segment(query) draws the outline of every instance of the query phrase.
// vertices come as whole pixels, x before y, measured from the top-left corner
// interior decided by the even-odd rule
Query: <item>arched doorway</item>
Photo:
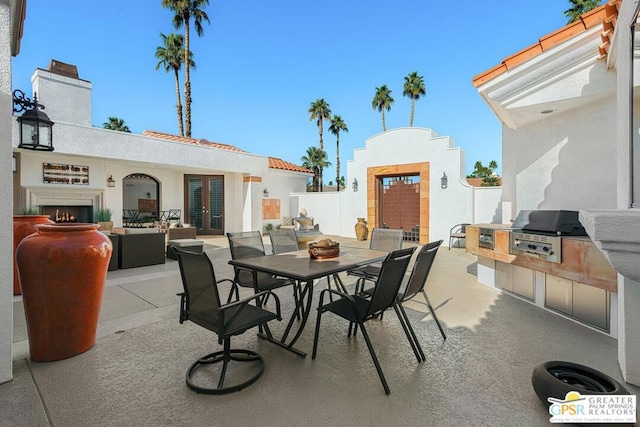
[[[146,174],[134,173],[123,178],[123,208],[125,213],[129,210],[139,210],[138,220],[143,221],[152,221],[157,220],[160,203],[160,199],[159,182],[154,178]]]

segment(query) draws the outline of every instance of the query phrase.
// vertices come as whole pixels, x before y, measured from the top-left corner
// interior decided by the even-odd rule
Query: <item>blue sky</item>
[[[193,97],[192,136],[236,146],[253,153],[278,157],[298,164],[309,146],[318,144],[318,128],[308,115],[310,102],[324,97],[335,114],[340,114],[350,130],[340,136],[341,174],[346,173],[345,163],[353,158],[353,149],[364,147],[366,140],[382,131],[380,114],[370,106],[376,87],[387,84],[396,102],[386,114],[387,129],[409,126],[410,100],[401,94],[405,75],[415,70],[424,78],[427,94],[416,102],[414,126],[430,128],[442,136],[450,136],[466,153],[468,174],[476,161],[497,160],[501,171],[501,125],[471,83],[473,77],[567,23],[563,13],[570,5],[567,0],[546,0],[539,2],[504,0],[470,1],[397,0],[339,1],[310,2],[297,0],[256,1],[211,1],[207,10],[212,24],[205,24],[203,37],[192,36],[191,45],[197,68],[191,72]],[[110,115],[121,117],[135,134],[148,130],[178,134],[173,75],[156,69],[155,48],[162,44],[159,33],[183,32],[172,27],[172,13],[160,6],[160,0],[118,0],[106,1],[67,0],[29,0],[20,54],[13,59],[13,88],[31,92],[30,78],[37,67],[46,69],[52,58],[78,66],[80,78],[92,81],[92,123],[100,128]],[[325,149],[333,166],[336,160],[335,138],[325,127]],[[326,184],[336,174],[332,166],[324,175]]]

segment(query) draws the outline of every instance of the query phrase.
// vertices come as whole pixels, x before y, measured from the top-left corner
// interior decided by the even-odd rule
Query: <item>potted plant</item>
[[[111,219],[112,215],[111,209],[107,208],[100,208],[102,209],[97,209],[95,214],[97,223],[100,225],[100,230],[106,231],[110,231],[113,227],[113,223]]]
[[[13,287],[14,295],[21,295],[20,279],[16,261],[16,250],[18,245],[23,239],[37,230],[36,225],[43,224],[50,224],[54,222],[50,220],[49,215],[41,215],[38,207],[27,208],[22,209],[19,215],[13,215],[13,241],[14,245],[13,256],[14,271],[13,282]]]

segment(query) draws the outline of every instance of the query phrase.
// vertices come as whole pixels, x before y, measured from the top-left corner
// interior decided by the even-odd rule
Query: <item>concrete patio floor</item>
[[[232,339],[232,347],[254,350],[263,355],[266,367],[264,374],[255,384],[239,392],[221,396],[198,395],[187,388],[184,381],[186,369],[199,357],[219,349],[216,335],[189,322],[182,325],[178,322],[179,299],[176,295],[182,288],[177,262],[169,260],[163,265],[108,272],[96,346],[83,354],[57,362],[39,363],[28,360],[28,344],[21,297],[14,297],[14,381],[0,385],[0,426],[135,426],[144,425],[233,426],[256,425],[268,426],[329,425],[372,426],[548,426],[550,416],[531,388],[531,372],[536,365],[549,360],[565,360],[588,365],[621,381],[616,340],[507,294],[478,284],[474,275],[476,257],[458,249],[440,249],[426,289],[448,336],[445,342],[420,299],[405,305],[428,360],[418,365],[393,311],[386,314],[383,321],[371,321],[366,324],[392,393],[386,397],[361,334],[347,339],[347,322],[329,314],[323,318],[317,359],[310,359],[315,321],[315,308],[296,347],[310,353],[303,359],[257,337],[253,330]],[[217,278],[232,278],[226,237],[206,238],[207,252],[213,260]],[[289,289],[279,292],[286,316],[293,307]],[[368,242],[333,237],[344,245],[368,246]],[[640,388],[625,384],[628,390],[638,395]],[[315,290],[314,307],[324,282]],[[284,328],[283,321],[272,328]],[[354,282],[345,276],[345,283]]]

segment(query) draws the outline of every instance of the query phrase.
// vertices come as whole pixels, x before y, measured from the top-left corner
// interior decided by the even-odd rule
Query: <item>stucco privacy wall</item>
[[[465,182],[465,153],[461,148],[455,147],[453,139],[447,136],[440,137],[433,130],[425,128],[399,128],[380,133],[365,141],[365,149],[354,150],[354,159],[347,163],[347,189],[343,195],[347,200],[343,200],[341,234],[354,236],[353,226],[357,217],[367,217],[367,179],[368,169],[383,166],[429,162],[429,241],[442,239],[448,241],[450,228],[456,224],[481,220],[489,223],[495,211],[500,209],[498,202],[484,214],[483,218],[473,218],[474,189]],[[441,179],[444,173],[448,179],[447,189],[441,188]],[[358,182],[358,192],[354,194],[351,185],[355,178]],[[369,224],[371,228],[378,224]],[[486,204],[493,203],[488,199]]]
[[[503,200],[512,202],[512,216],[521,210],[554,209],[570,210],[616,208],[616,192],[610,191],[616,185],[616,163],[615,138],[616,106],[614,97],[608,97],[580,108],[549,116],[546,120],[519,127],[514,131],[503,124]]]
[[[12,171],[11,164],[12,112],[10,33],[11,22],[9,0],[0,0],[0,183],[0,197],[6,210],[12,212],[13,199],[12,194]],[[0,383],[6,382],[12,379],[13,304],[12,288],[13,278],[12,260],[13,246],[12,221],[0,221]]]
[[[358,217],[370,219],[367,208],[372,202],[369,198],[373,192],[368,191],[368,175],[371,171],[428,169],[428,201],[428,236],[424,238],[431,241],[442,239],[448,242],[449,233],[452,226],[459,223],[484,222],[501,222],[501,188],[477,188],[467,185],[465,177],[465,152],[456,146],[450,137],[439,137],[432,129],[420,128],[397,128],[378,134],[365,142],[365,148],[354,150],[354,159],[347,162],[346,189],[339,193],[301,193],[291,195],[291,215],[296,216],[300,208],[305,208],[315,219],[323,233],[355,237],[354,226]],[[444,172],[447,176],[447,188],[441,188],[441,179]],[[354,180],[357,181],[357,191],[354,191]],[[369,223],[370,229],[378,225]]]

